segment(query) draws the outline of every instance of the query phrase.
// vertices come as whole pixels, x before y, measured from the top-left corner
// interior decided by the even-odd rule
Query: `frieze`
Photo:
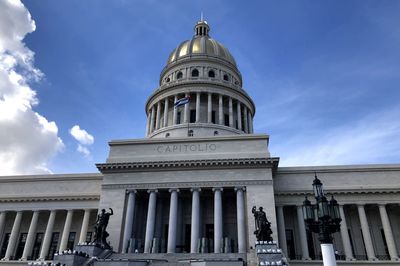
[[[56,197],[20,197],[16,198],[12,197],[8,198],[0,198],[0,203],[13,202],[38,202],[59,201],[72,201],[93,200],[100,200],[100,196],[60,196]]]
[[[145,190],[146,189],[155,189],[155,188],[159,189],[182,188],[180,189],[186,188],[190,189],[191,188],[197,188],[228,187],[233,187],[252,185],[272,185],[272,180],[255,180],[253,181],[218,181],[196,182],[184,182],[154,183],[132,184],[106,184],[102,185],[102,189],[137,189],[137,190],[141,189]]]
[[[168,145],[170,144],[164,145],[158,145],[155,149],[158,153],[162,154],[179,153],[187,153],[194,152],[198,153],[205,152],[215,152],[217,149],[217,145],[213,143],[201,143],[197,144],[180,144]]]
[[[263,168],[270,167],[276,170],[278,164],[279,158],[241,158],[237,159],[219,159],[197,160],[162,161],[146,162],[132,162],[112,163],[108,163],[96,164],[96,167],[103,173],[113,173],[123,171],[123,172],[142,171],[145,169],[146,171],[151,170],[155,171],[175,169],[179,168],[180,170],[184,169],[209,168],[219,168],[217,169],[226,168]]]

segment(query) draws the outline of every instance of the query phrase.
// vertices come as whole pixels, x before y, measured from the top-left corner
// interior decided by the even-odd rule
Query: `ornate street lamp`
[[[312,185],[314,194],[316,200],[316,204],[312,204],[306,196],[303,205],[303,213],[306,224],[310,231],[319,234],[318,238],[321,243],[321,248],[324,266],[336,266],[336,262],[335,255],[332,243],[332,234],[340,230],[340,223],[341,221],[338,202],[333,197],[329,201],[325,196],[322,182],[318,179],[316,174]]]

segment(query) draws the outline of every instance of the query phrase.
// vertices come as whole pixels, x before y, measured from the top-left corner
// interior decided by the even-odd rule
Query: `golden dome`
[[[181,59],[189,57],[194,58],[192,57],[203,56],[212,57],[224,60],[236,67],[236,63],[233,57],[228,50],[222,44],[215,40],[209,37],[208,33],[209,31],[209,27],[206,21],[199,21],[195,27],[195,36],[191,40],[187,40],[181,43],[178,47],[173,50],[168,59],[168,64],[178,61]]]

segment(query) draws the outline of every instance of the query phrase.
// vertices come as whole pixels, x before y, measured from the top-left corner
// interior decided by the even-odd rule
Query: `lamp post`
[[[339,206],[333,195],[329,201],[324,194],[322,182],[318,179],[316,174],[312,185],[315,199],[316,199],[316,204],[312,204],[306,195],[303,205],[303,213],[306,224],[311,232],[319,234],[318,238],[321,243],[321,248],[324,266],[336,266],[336,260],[332,242],[332,234],[340,230],[340,224],[341,220],[339,210]]]

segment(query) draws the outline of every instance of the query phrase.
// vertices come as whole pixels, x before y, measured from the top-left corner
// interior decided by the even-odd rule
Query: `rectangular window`
[[[238,124],[238,120],[236,118],[235,122],[235,125],[236,129],[239,129]]]
[[[287,253],[288,251],[287,257],[291,259],[296,259],[295,247],[294,238],[293,230],[291,229],[286,229],[286,235],[287,249]]]
[[[70,232],[69,234],[67,246],[67,249],[72,250],[74,249],[74,244],[76,236],[76,232]]]
[[[181,124],[181,113],[179,110],[177,113],[177,120],[176,124]]]
[[[211,122],[215,124],[216,122],[216,112],[214,111],[212,111]]]
[[[4,238],[0,254],[0,256],[2,259],[5,255],[6,251],[9,241],[10,237],[10,233],[6,233]]]
[[[208,251],[209,253],[213,253],[214,251],[213,241],[214,237],[214,224],[206,224],[206,228],[205,235],[208,241]]]
[[[39,258],[40,253],[40,249],[43,239],[44,234],[42,233],[37,233],[32,252],[31,257],[27,259],[30,260],[35,260]]]
[[[190,110],[190,123],[195,123],[196,121],[196,110]]]
[[[22,257],[23,251],[27,238],[27,233],[21,233],[20,236],[16,251],[15,256],[14,260],[15,259],[20,259]]]
[[[225,126],[229,126],[229,115],[225,114],[224,117],[224,122]]]
[[[184,247],[184,253],[187,252],[185,253],[190,253],[190,249],[191,235],[191,224],[186,224],[185,226]]]
[[[53,259],[54,255],[57,251],[57,248],[59,240],[60,233],[58,232],[53,232],[52,235],[49,251],[46,259],[51,260]]]

